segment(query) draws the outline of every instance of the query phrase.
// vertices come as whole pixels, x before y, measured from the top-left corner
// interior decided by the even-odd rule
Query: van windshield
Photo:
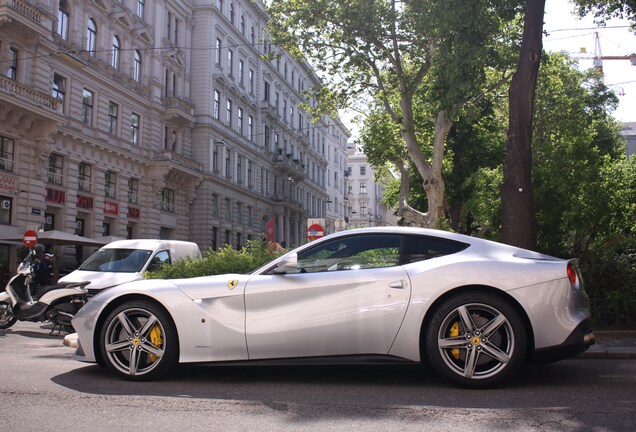
[[[100,249],[94,253],[91,257],[80,266],[79,270],[87,271],[108,272],[137,273],[141,271],[151,254],[152,250],[126,249]]]

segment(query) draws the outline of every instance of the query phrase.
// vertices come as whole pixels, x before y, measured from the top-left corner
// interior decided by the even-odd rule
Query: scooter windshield
[[[153,251],[148,250],[130,249],[100,249],[93,254],[90,258],[79,267],[79,270],[99,272],[109,272],[136,273],[141,271],[144,267],[150,256]]]

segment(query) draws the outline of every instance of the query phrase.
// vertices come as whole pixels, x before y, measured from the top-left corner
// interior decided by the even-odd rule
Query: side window
[[[423,236],[413,235],[405,236],[400,264],[407,264],[456,253],[465,249],[470,245],[452,240]]]
[[[353,236],[337,239],[327,242],[301,253],[298,257],[298,264],[299,272],[303,273],[380,268],[398,265],[402,236],[398,235],[387,235],[380,234],[376,235]]]
[[[160,251],[152,258],[150,263],[146,271],[156,271],[164,265],[170,265],[170,256],[168,251]]]

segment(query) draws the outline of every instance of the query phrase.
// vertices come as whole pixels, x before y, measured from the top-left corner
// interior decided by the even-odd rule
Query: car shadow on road
[[[470,390],[456,387],[440,378],[433,370],[416,365],[312,366],[225,366],[191,365],[182,366],[170,376],[159,381],[145,382],[134,382],[122,380],[107,370],[94,365],[82,367],[52,378],[53,382],[76,391],[94,394],[182,397],[201,399],[257,401],[263,403],[323,403],[327,404],[348,403],[370,403],[382,401],[398,405],[480,408],[501,408],[514,405],[510,398],[517,394],[527,394],[531,392],[542,392],[542,398],[537,398],[537,406],[557,406],[562,403],[557,394],[550,390],[558,386],[586,386],[592,378],[573,362],[566,365],[559,363],[541,366],[526,365],[515,379],[494,389],[484,390]]]

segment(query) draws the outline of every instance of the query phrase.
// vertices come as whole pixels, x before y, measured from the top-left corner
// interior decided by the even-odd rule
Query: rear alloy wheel
[[[471,292],[454,296],[442,304],[435,312],[426,331],[426,349],[429,360],[439,374],[465,387],[476,388],[490,387],[513,375],[523,363],[527,349],[527,337],[525,329],[517,311],[505,300],[492,294],[479,292]]]
[[[129,380],[144,381],[158,378],[169,372],[176,364],[178,360],[178,337],[174,324],[166,312],[156,304],[148,301],[132,301],[121,305],[110,313],[103,324],[100,334],[100,348],[102,356],[108,367],[122,377]]]
[[[4,302],[0,302],[0,329],[5,329],[9,328],[14,325],[18,321],[14,314],[12,306],[8,303]]]

